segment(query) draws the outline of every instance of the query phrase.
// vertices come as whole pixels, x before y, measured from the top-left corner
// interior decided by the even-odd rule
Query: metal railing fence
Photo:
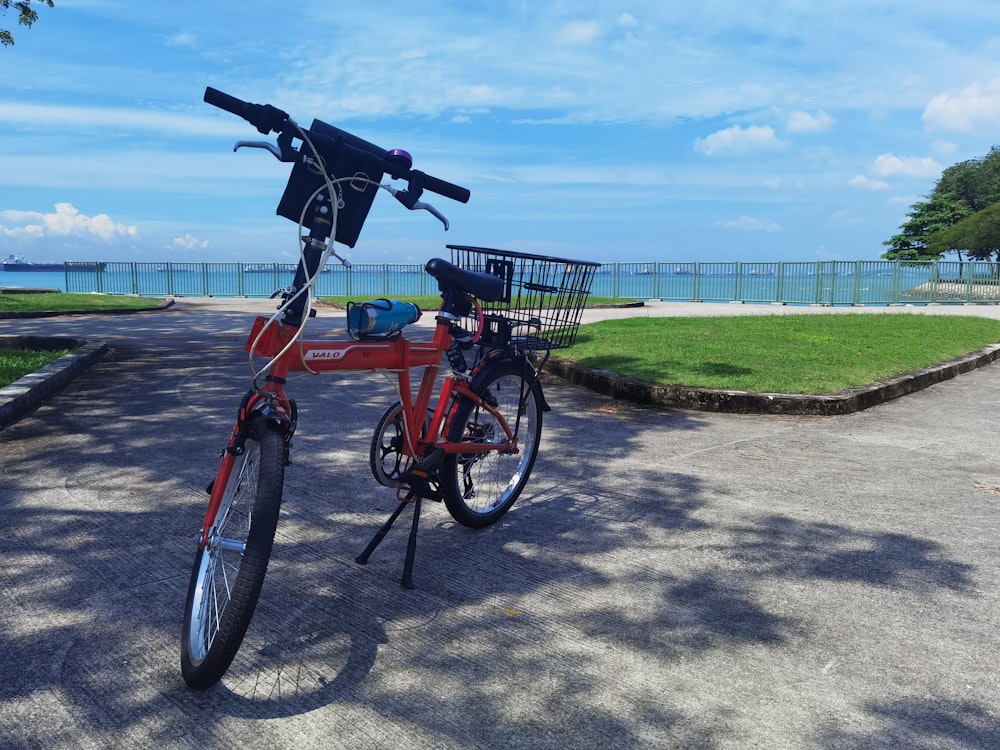
[[[591,295],[604,298],[685,301],[767,303],[802,305],[868,305],[1000,302],[1000,267],[987,262],[938,261],[921,263],[890,261],[828,261],[820,262],[696,262],[606,263],[598,270]],[[93,292],[147,296],[227,296],[266,297],[292,282],[296,266],[290,263],[190,263],[108,262],[100,263],[66,263],[66,291]],[[349,268],[330,264],[319,277],[316,289],[318,296],[347,296],[355,299],[437,294],[436,282],[424,272],[422,264],[356,264]]]

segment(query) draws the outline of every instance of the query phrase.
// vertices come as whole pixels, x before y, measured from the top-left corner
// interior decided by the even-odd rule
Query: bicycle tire
[[[273,545],[281,501],[287,448],[281,428],[274,421],[259,419],[250,428],[243,453],[237,457],[228,476],[218,476],[215,482],[224,481],[226,486],[220,506],[211,524],[210,540],[196,554],[185,606],[181,653],[182,673],[185,682],[194,689],[205,689],[219,681],[231,665],[248,629],[261,591]]]
[[[455,521],[467,527],[482,528],[493,524],[507,512],[519,496],[528,480],[537,455],[542,427],[542,398],[537,383],[529,380],[530,366],[522,360],[505,359],[490,365],[474,379],[470,387],[476,395],[497,409],[512,430],[516,429],[519,453],[511,454],[495,451],[447,455],[443,461],[440,474],[445,504]],[[455,408],[447,440],[485,442],[505,439],[505,434],[494,416],[469,398],[461,398]]]

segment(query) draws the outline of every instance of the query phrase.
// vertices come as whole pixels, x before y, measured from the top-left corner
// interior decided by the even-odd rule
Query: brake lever
[[[426,210],[440,220],[444,226],[446,232],[450,226],[448,219],[430,204],[420,201],[416,201],[413,206],[413,210],[421,209]]]
[[[282,156],[280,149],[275,145],[267,142],[249,141],[239,141],[234,146],[233,151],[235,152],[242,148],[258,148],[266,150],[273,154],[276,158],[280,160]]]
[[[294,163],[300,161],[300,154],[291,145],[292,138],[290,134],[282,133],[277,137],[277,145],[268,142],[260,141],[240,141],[236,143],[233,150],[238,151],[241,147],[250,148],[257,148],[265,150],[271,153],[278,161]]]
[[[413,196],[408,191],[397,189],[390,185],[384,184],[378,186],[384,189],[396,198],[399,202],[410,210],[416,210],[421,209],[426,210],[440,220],[444,226],[445,232],[450,228],[450,224],[447,218],[434,207],[430,204],[419,200],[413,200]]]

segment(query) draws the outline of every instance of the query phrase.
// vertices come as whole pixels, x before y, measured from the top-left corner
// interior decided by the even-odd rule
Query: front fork
[[[255,388],[247,392],[240,405],[228,445],[224,450],[216,476],[207,487],[210,497],[199,540],[199,548],[203,548],[208,542],[233,470],[237,459],[245,450],[245,444],[255,421],[261,419],[275,421],[282,427],[285,443],[285,463],[288,463],[292,437],[296,429],[298,412],[296,402],[285,398],[283,392],[265,391]]]

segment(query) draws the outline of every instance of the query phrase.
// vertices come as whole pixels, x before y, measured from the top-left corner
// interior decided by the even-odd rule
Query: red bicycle
[[[400,503],[356,560],[363,565],[406,506],[414,508],[401,585],[410,589],[422,499],[441,500],[458,523],[475,528],[489,526],[509,510],[525,486],[537,457],[545,402],[538,376],[551,350],[572,346],[597,264],[477,247],[449,245],[453,260],[431,259],[425,270],[437,280],[442,299],[430,342],[410,341],[402,330],[420,314],[411,306],[387,300],[348,306],[348,340],[305,340],[304,325],[312,315],[311,288],[337,242],[353,247],[377,191],[384,188],[409,209],[426,209],[448,226],[445,216],[420,199],[425,189],[465,203],[470,191],[413,169],[409,153],[385,150],[319,120],[303,130],[287,114],[270,105],[251,104],[208,87],[204,101],[245,118],[263,134],[277,132],[277,143],[240,142],[235,147],[259,147],[294,165],[277,213],[298,222],[302,239],[300,260],[292,286],[275,293],[283,298],[274,316],[256,318],[246,344],[254,374],[252,386],[244,397],[215,479],[211,484],[186,601],[181,648],[183,677],[191,687],[202,689],[218,682],[236,656],[259,598],[272,549],[298,408],[284,391],[288,375],[293,372],[382,371],[394,375],[400,398],[385,411],[374,430],[369,459],[374,479],[396,491]],[[402,191],[380,182],[386,176],[408,182]],[[437,374],[445,362],[450,372],[437,387]]]

